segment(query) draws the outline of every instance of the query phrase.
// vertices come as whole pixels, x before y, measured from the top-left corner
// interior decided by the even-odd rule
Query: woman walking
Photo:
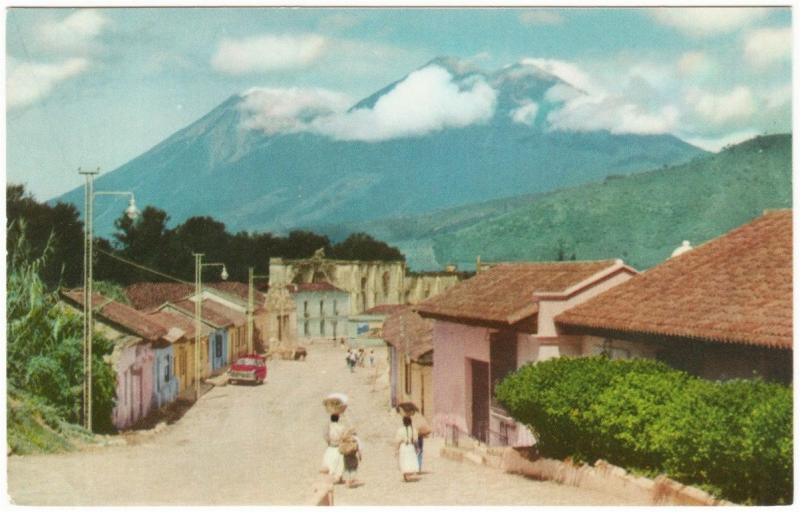
[[[345,427],[339,423],[339,414],[331,414],[330,421],[324,433],[324,438],[327,444],[323,458],[322,471],[326,472],[332,476],[335,483],[341,483],[344,470],[344,458],[339,449],[339,445],[346,431]]]
[[[419,472],[419,465],[417,456],[416,447],[418,436],[415,428],[413,428],[410,416],[403,416],[403,426],[399,428],[394,439],[397,445],[397,450],[399,466],[404,481],[409,481],[409,477]]]

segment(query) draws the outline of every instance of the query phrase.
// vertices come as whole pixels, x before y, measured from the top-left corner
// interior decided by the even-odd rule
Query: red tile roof
[[[363,314],[372,315],[388,315],[393,313],[405,307],[401,304],[383,304],[381,305],[377,305],[363,312]]]
[[[98,293],[93,293],[92,304],[96,316],[120,327],[148,341],[155,341],[165,336],[169,330],[152,320],[146,315],[128,306],[112,300]],[[63,297],[81,306],[84,304],[83,289],[77,289],[69,291],[62,292]]]
[[[792,210],[770,211],[751,222],[665,262],[596,297],[557,316],[556,322],[570,331],[585,328],[673,336],[721,342],[729,342],[783,348],[792,348]]]
[[[178,301],[194,293],[194,285],[190,284],[176,283],[140,282],[129,286],[125,288],[125,292],[133,307],[140,310],[147,310],[155,308],[166,302],[173,302]]]
[[[602,260],[597,261],[542,262],[536,263],[506,263],[495,266],[453,286],[440,294],[430,298],[417,305],[416,310],[424,317],[462,319],[496,323],[513,324],[536,313],[539,307],[534,299],[534,292],[561,293],[591,278],[600,272],[616,267],[623,267],[620,260]]]
[[[148,314],[148,316],[153,315],[157,315],[166,322],[167,318],[172,324],[183,330],[186,334],[187,339],[193,339],[195,335],[194,314],[194,308],[189,312],[182,309],[173,310],[166,307],[162,309]],[[211,327],[201,323],[201,337],[212,331]]]
[[[134,308],[142,310],[149,310],[157,307],[167,302],[177,302],[194,294],[195,289],[193,284],[150,282],[140,282],[126,287],[125,292]],[[221,281],[219,282],[203,282],[204,288],[210,288],[232,296],[246,302],[248,298],[248,285],[244,283]],[[266,296],[261,292],[254,289],[254,301],[256,305],[263,304]]]
[[[411,306],[406,306],[399,309],[386,318],[383,325],[382,333],[384,341],[388,344],[393,346],[403,353],[407,353],[411,359],[415,360],[424,354],[433,350],[432,332],[433,328],[433,320],[424,319],[412,310]]]
[[[318,282],[314,283],[293,283],[286,286],[292,293],[313,292],[324,292],[329,291],[347,293],[328,282]]]
[[[194,336],[194,326],[192,321],[182,315],[166,311],[157,311],[147,314],[147,316],[150,320],[160,325],[164,328],[171,332],[176,329],[183,333],[183,336],[189,338]],[[173,336],[173,342],[180,338],[178,336]]]
[[[202,300],[201,316],[203,321],[206,321],[218,327],[227,327],[233,325],[241,325],[245,323],[245,315],[208,299]],[[185,299],[172,303],[175,307],[189,314],[194,314],[195,308],[195,302],[189,299]]]

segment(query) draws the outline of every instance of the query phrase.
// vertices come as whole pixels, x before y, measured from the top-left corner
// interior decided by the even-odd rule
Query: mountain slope
[[[670,135],[619,135],[605,131],[577,133],[548,130],[545,116],[563,100],[547,100],[547,92],[555,86],[581,94],[577,89],[534,66],[517,64],[489,74],[467,66],[456,59],[438,58],[416,71],[432,67],[446,70],[456,90],[468,90],[476,83],[488,84],[497,95],[491,117],[465,126],[444,126],[414,136],[408,135],[376,141],[343,140],[308,129],[271,132],[248,128],[252,114],[246,103],[249,93],[232,96],[208,114],[140,156],[96,180],[96,190],[134,190],[141,205],[154,205],[167,210],[175,224],[193,215],[212,215],[234,229],[286,231],[292,228],[325,225],[345,226],[351,222],[414,214],[523,193],[540,193],[604,178],[609,173],[624,174],[688,160],[704,152]],[[107,235],[120,212],[119,202],[101,196],[96,203],[96,230]],[[350,112],[371,112],[380,101],[393,95],[412,74],[352,106]],[[83,190],[76,189],[53,201],[69,201],[82,208]],[[520,107],[528,107],[527,115],[514,119]]]
[[[521,260],[550,260],[558,258],[559,248],[568,257],[574,254],[579,259],[621,258],[638,269],[648,268],[666,259],[684,239],[696,245],[719,235],[760,215],[764,209],[792,207],[791,136],[783,134],[758,137],[727,149],[718,154],[697,158],[685,164],[630,176],[609,176],[604,181],[537,196],[525,196],[508,199],[505,209],[499,201],[461,208],[413,219],[404,219],[405,233],[399,228],[397,221],[376,222],[361,226],[388,239],[410,253],[413,267],[415,251],[423,264],[456,262],[466,269],[473,265],[478,254],[484,261]],[[426,222],[430,222],[430,229],[425,229]]]

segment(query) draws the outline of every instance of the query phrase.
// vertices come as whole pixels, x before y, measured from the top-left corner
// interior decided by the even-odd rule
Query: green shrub
[[[651,360],[611,361],[604,357],[586,358],[560,358],[521,367],[497,386],[497,397],[515,419],[529,427],[537,438],[539,451],[545,456],[593,462],[600,458],[625,467],[650,474],[664,473],[686,484],[698,485],[730,501],[758,504],[790,504],[792,497],[792,388],[756,380],[714,382],[700,379]]]
[[[15,245],[9,247],[7,277],[7,382],[9,387],[42,400],[54,409],[62,419],[77,424],[81,419],[83,371],[82,333],[83,323],[80,314],[60,306],[57,291],[48,289],[41,278],[40,273],[50,253],[49,246],[42,255],[33,256],[26,240],[24,225],[13,224],[8,228]],[[113,350],[112,343],[97,333],[92,339],[93,355],[93,426],[95,431],[112,431],[111,415],[114,404],[116,379],[113,369],[103,358]]]

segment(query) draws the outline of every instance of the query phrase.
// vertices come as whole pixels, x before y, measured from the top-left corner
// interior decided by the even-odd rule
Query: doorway
[[[488,441],[490,396],[489,389],[490,385],[489,374],[489,364],[483,361],[471,360],[471,368],[472,380],[471,378],[472,400],[471,409],[472,415],[471,436],[485,443]]]

